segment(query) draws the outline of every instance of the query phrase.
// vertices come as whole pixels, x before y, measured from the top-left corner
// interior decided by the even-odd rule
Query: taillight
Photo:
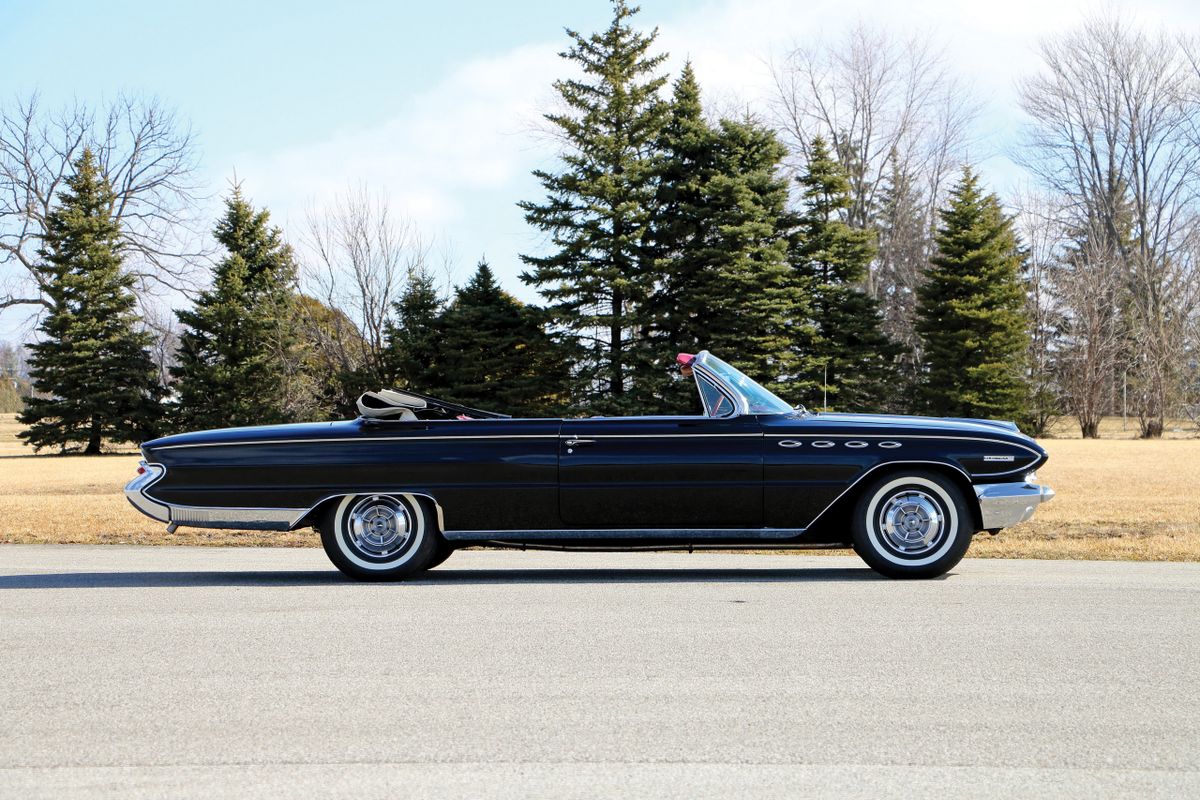
[[[139,465],[137,469],[137,475],[141,475],[145,474],[147,470],[144,466]]]

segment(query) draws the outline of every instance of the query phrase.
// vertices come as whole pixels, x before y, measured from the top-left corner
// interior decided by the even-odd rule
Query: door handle
[[[569,447],[575,447],[577,446],[594,444],[596,440],[588,439],[575,439],[573,438],[566,440],[565,444]]]
[[[801,447],[803,443],[801,441],[793,440],[787,439],[789,440],[782,440],[778,442],[779,446],[787,448],[794,448]]]

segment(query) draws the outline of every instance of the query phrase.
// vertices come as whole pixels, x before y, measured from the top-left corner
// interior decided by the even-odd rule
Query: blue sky
[[[306,210],[352,185],[367,184],[413,220],[451,262],[455,282],[463,280],[485,253],[509,290],[528,300],[535,295],[518,281],[519,254],[539,247],[539,237],[525,226],[515,202],[539,196],[529,170],[552,162],[554,146],[537,131],[539,110],[552,99],[550,84],[563,70],[556,54],[565,44],[564,25],[590,32],[607,24],[608,2],[342,2],[110,0],[106,3],[0,0],[0,103],[38,89],[49,106],[77,98],[93,104],[124,89],[156,95],[191,120],[201,145],[204,176],[214,194],[224,191],[235,171],[256,203],[267,205],[291,238],[299,239]],[[661,28],[660,44],[672,54],[670,69],[691,57],[710,102],[743,104],[766,115],[771,94],[767,61],[797,42],[836,34],[863,18],[905,33],[925,30],[946,44],[947,57],[985,104],[972,157],[1001,193],[1019,184],[1023,176],[1007,158],[1019,123],[1013,101],[1013,82],[1037,66],[1034,48],[1040,36],[1072,27],[1095,2],[1014,0],[1001,5],[960,0],[911,0],[901,3],[861,0],[643,0],[642,23]],[[1200,5],[1190,0],[1144,0],[1117,4],[1142,22],[1200,34]],[[13,334],[16,318],[0,318],[0,339]]]

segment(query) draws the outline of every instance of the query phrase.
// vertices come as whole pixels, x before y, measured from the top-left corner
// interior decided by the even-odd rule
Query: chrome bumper
[[[139,466],[144,471],[139,474],[125,486],[124,491],[127,498],[131,504],[145,515],[162,522],[170,522],[170,510],[168,506],[152,499],[144,493],[146,489],[165,475],[165,467],[157,464],[148,464],[143,461]]]
[[[1038,506],[1053,499],[1055,493],[1050,487],[1030,482],[987,484],[975,486],[981,514],[982,530],[995,530],[1011,526],[1030,519]]]
[[[166,504],[147,495],[145,491],[165,475],[165,466],[141,462],[140,466],[145,470],[126,485],[124,491],[127,498],[134,507],[151,518],[169,524],[168,533],[180,526],[222,529],[290,530],[309,512],[309,508],[249,508],[203,507]]]

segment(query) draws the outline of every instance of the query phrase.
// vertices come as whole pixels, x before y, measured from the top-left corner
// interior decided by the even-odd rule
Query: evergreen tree
[[[518,416],[546,416],[560,412],[569,373],[561,352],[542,327],[536,311],[528,308],[500,288],[489,265],[483,260],[471,280],[458,290],[455,298],[442,317],[441,358],[440,371],[447,398],[469,406],[496,410]]]
[[[114,194],[89,148],[85,149],[59,198],[59,205],[48,214],[37,274],[51,306],[39,328],[45,338],[30,346],[30,373],[39,396],[29,398],[19,420],[30,427],[18,434],[36,448],[84,444],[84,454],[100,454],[103,440],[123,442],[153,438],[160,418],[162,391],[149,349],[153,337],[137,330],[133,277],[122,271],[119,224],[113,217]]]
[[[658,183],[650,241],[653,251],[656,282],[644,306],[644,324],[638,344],[638,362],[644,366],[646,377],[637,387],[638,402],[647,412],[678,413],[700,409],[694,382],[672,368],[676,352],[692,352],[709,347],[708,336],[711,329],[703,303],[707,298],[706,284],[712,281],[704,250],[713,228],[706,192],[714,167],[717,134],[704,118],[699,85],[689,61],[674,84],[669,113],[656,147],[660,153]]]
[[[862,285],[875,252],[872,232],[853,228],[841,219],[851,203],[848,180],[839,164],[831,155],[824,141],[819,137],[813,140],[806,172],[798,179],[802,189],[803,211],[799,221],[796,244],[792,256],[794,266],[809,287],[812,315],[817,333],[812,354],[822,383],[812,401],[844,410],[871,411],[887,408],[898,374],[894,365],[899,350],[882,333],[878,302],[863,291]]]
[[[437,394],[445,388],[441,376],[443,302],[431,274],[422,270],[410,273],[407,287],[395,304],[395,320],[388,323],[386,330],[386,351],[382,358],[388,382],[424,393]],[[487,335],[484,330],[477,335]]]
[[[292,248],[283,242],[280,230],[271,226],[267,210],[256,211],[237,186],[225,201],[226,211],[215,227],[214,236],[227,254],[214,268],[212,287],[201,294],[193,309],[176,312],[186,329],[181,339],[177,365],[171,369],[178,395],[177,424],[186,429],[254,425],[292,421],[294,414],[288,403],[288,386],[298,359],[299,340],[295,325],[294,289],[296,270]]]
[[[561,172],[535,171],[547,195],[544,203],[521,202],[527,221],[550,236],[554,251],[544,256],[523,255],[522,260],[532,268],[521,277],[541,292],[557,327],[564,328],[581,347],[584,357],[575,369],[579,400],[596,412],[615,413],[634,410],[636,403],[625,393],[641,376],[632,361],[630,342],[638,331],[654,264],[647,240],[655,193],[656,160],[653,148],[666,118],[666,106],[657,96],[666,79],[656,73],[666,56],[649,54],[658,31],[644,34],[631,28],[630,20],[638,11],[623,0],[614,0],[612,22],[604,32],[586,36],[568,29],[572,45],[563,55],[581,70],[583,78],[556,81],[554,86],[568,111],[545,115],[565,142]]]
[[[1024,416],[1028,393],[1025,377],[1025,359],[1029,343],[1024,291],[1020,276],[1021,257],[1011,220],[1004,215],[997,196],[982,193],[977,176],[968,168],[953,189],[948,207],[940,211],[941,224],[936,237],[937,252],[918,294],[918,330],[924,346],[925,368],[922,393],[927,410],[936,415],[1012,419]]]
[[[654,367],[647,382],[653,389],[654,400],[676,413],[695,402],[695,387],[677,378],[669,367],[676,352],[711,349],[766,384],[784,378],[795,392],[797,376],[805,371],[796,345],[811,338],[804,292],[787,262],[788,238],[787,183],[778,177],[785,150],[770,130],[750,119],[739,121],[723,120],[714,128],[703,119],[699,88],[690,65],[686,65],[673,91],[670,115],[661,138],[660,181],[652,239],[659,279],[647,305],[645,346]]]
[[[750,119],[738,121],[721,120],[717,134],[714,172],[705,189],[711,231],[701,255],[708,261],[711,278],[697,300],[707,329],[705,339],[710,350],[725,357],[756,380],[788,396],[802,394],[812,383],[813,365],[809,346],[813,336],[806,282],[792,269],[788,257],[794,216],[788,211],[788,183],[779,176],[786,150],[772,129]]]

